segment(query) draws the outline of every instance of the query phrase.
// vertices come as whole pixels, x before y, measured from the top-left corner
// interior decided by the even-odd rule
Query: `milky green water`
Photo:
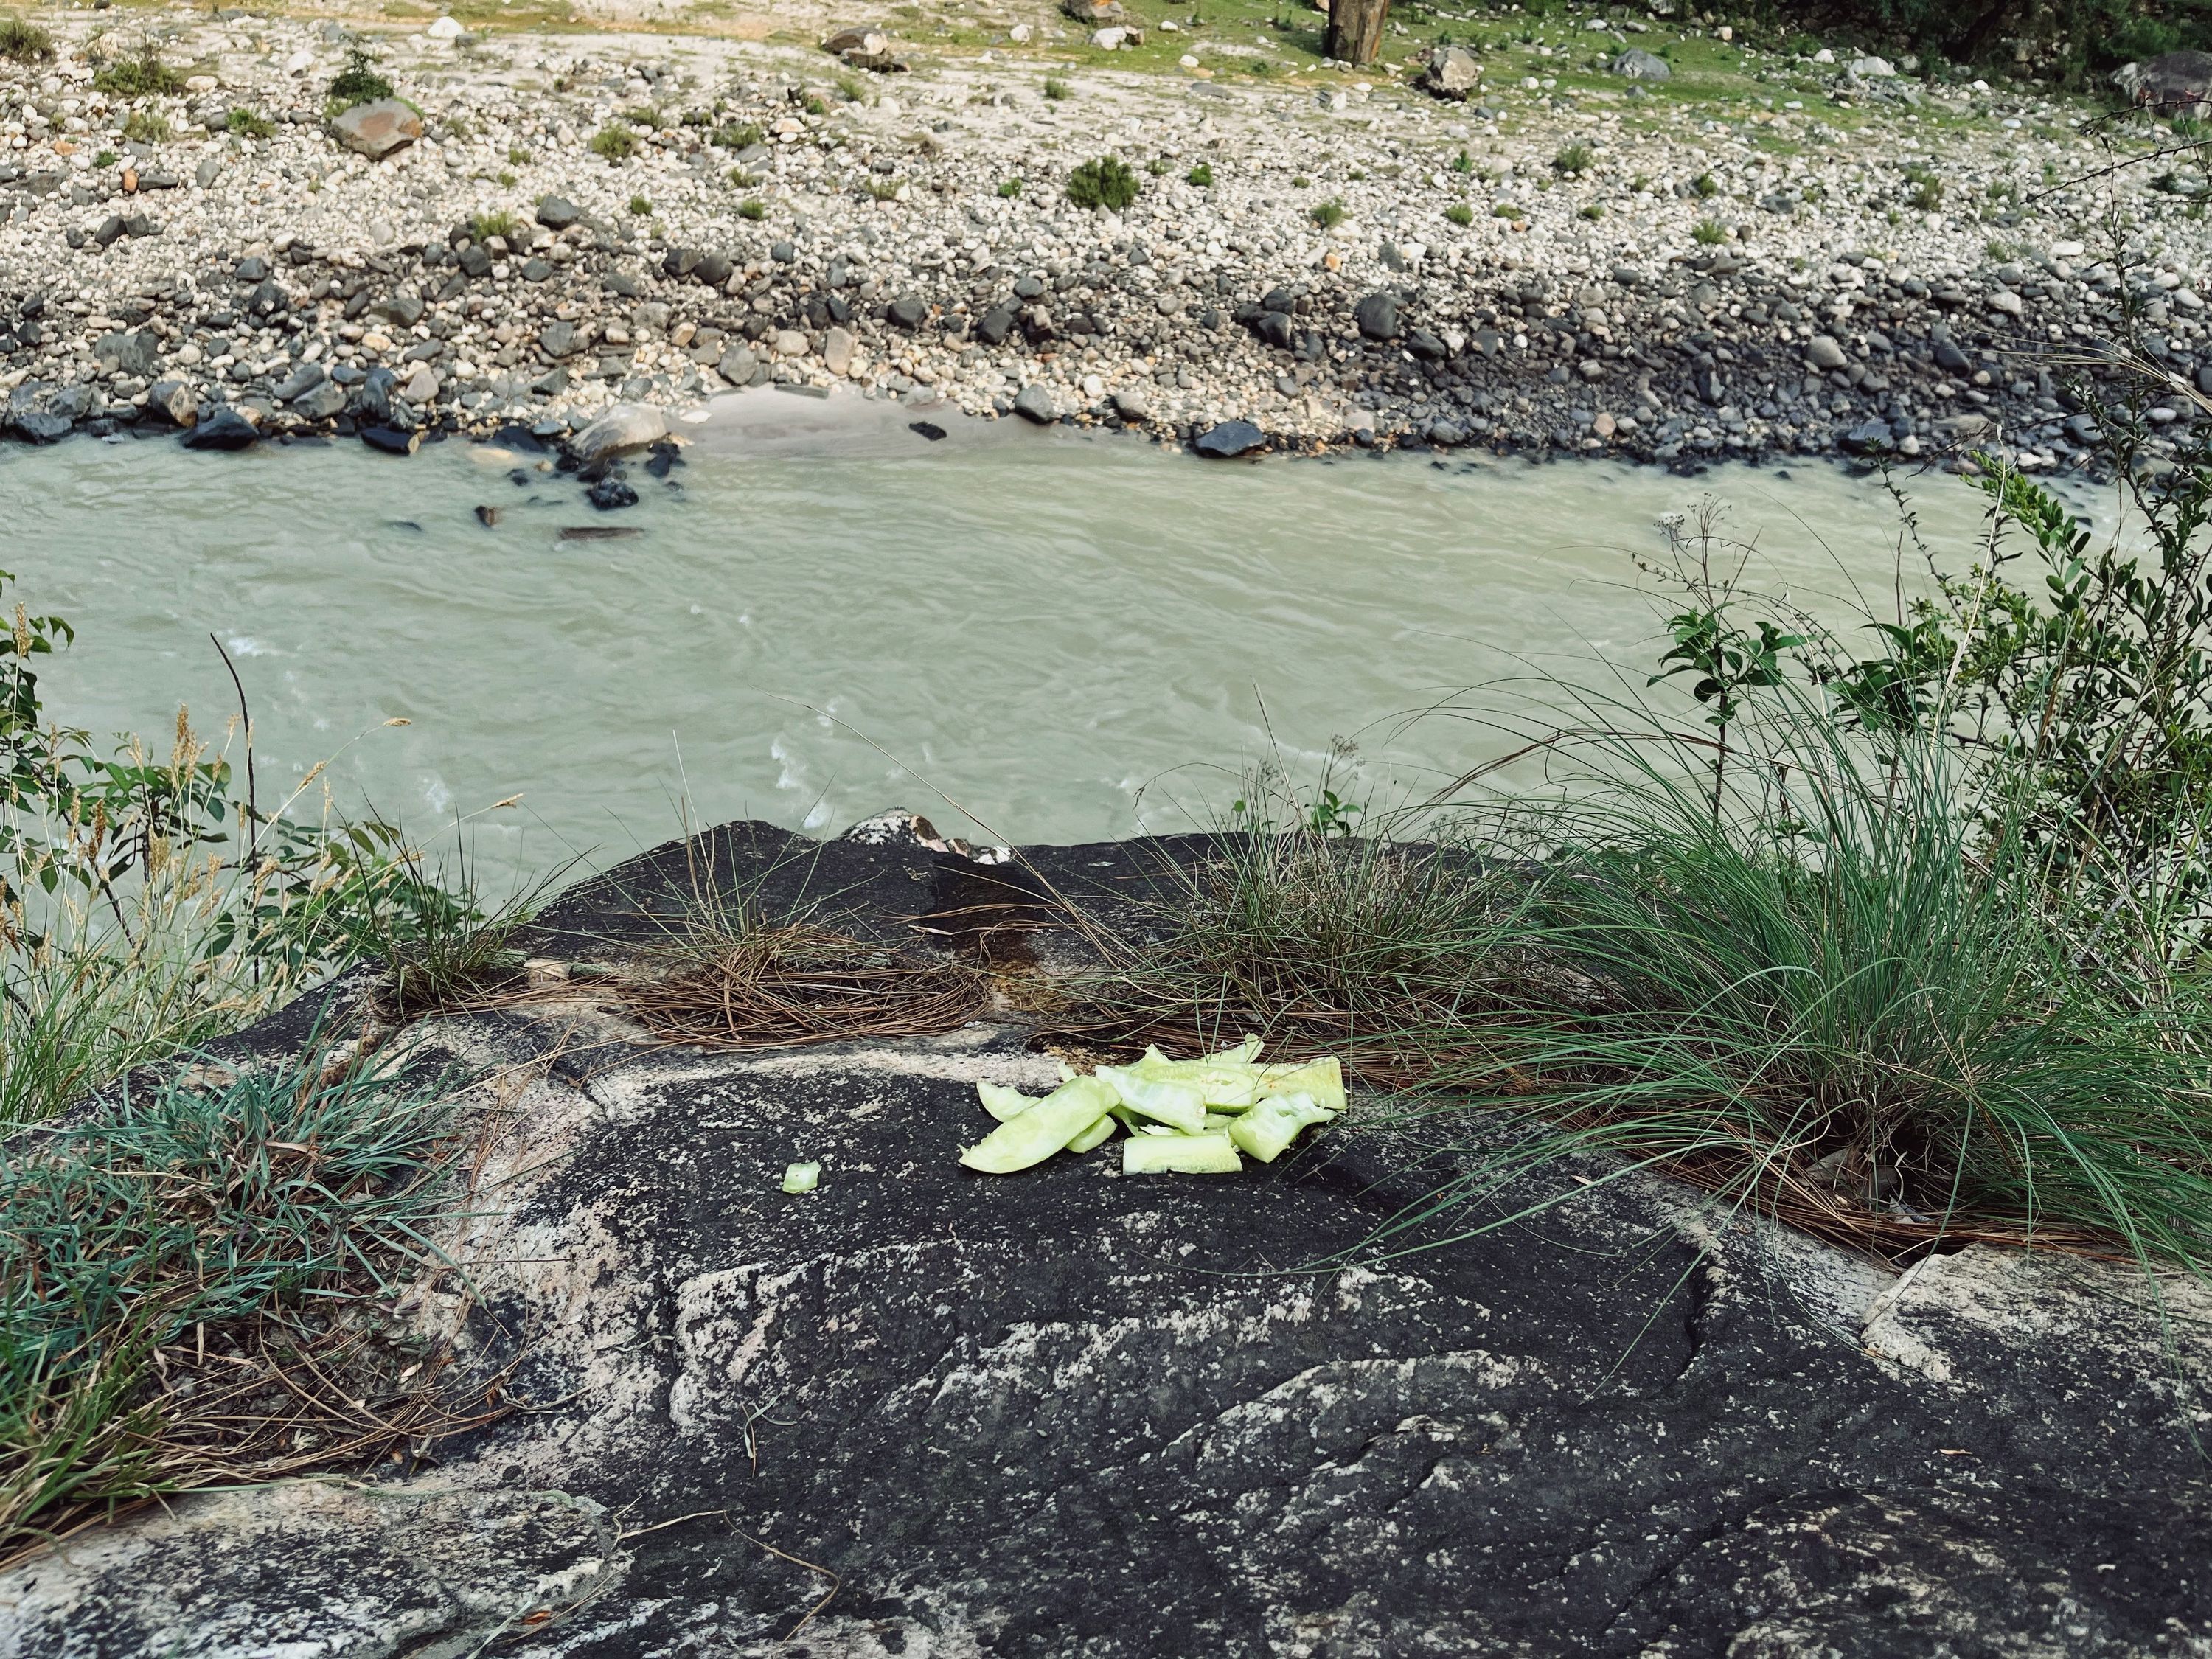
[[[1896,512],[1874,484],[1827,467],[1719,471],[1695,481],[1625,466],[1395,458],[1210,465],[1133,441],[1009,432],[931,445],[902,430],[861,444],[700,446],[670,487],[632,471],[644,501],[628,513],[593,514],[573,481],[454,442],[399,460],[348,445],[210,455],[156,441],[0,452],[0,560],[32,608],[69,616],[81,641],[46,672],[50,715],[96,730],[167,731],[181,701],[200,730],[219,734],[236,701],[210,634],[228,647],[252,703],[263,799],[322,761],[338,805],[396,816],[431,842],[459,819],[488,872],[544,867],[574,853],[603,863],[694,824],[750,815],[826,834],[893,804],[921,808],[952,832],[1059,842],[1183,828],[1234,796],[1237,769],[1271,751],[1294,774],[1312,770],[1337,738],[1358,744],[1352,786],[1394,799],[1433,788],[1504,742],[1475,723],[1408,715],[1464,688],[1542,671],[1600,684],[1608,658],[1639,692],[1654,654],[1660,595],[1636,562],[1665,557],[1656,517],[1716,495],[1761,550],[1753,576],[1838,616],[1856,580],[1869,605],[1888,607],[1898,554]],[[1955,479],[1928,478],[1917,491],[1924,532],[1956,546],[1980,524],[1980,498]],[[635,539],[562,542],[561,527],[634,526]]]

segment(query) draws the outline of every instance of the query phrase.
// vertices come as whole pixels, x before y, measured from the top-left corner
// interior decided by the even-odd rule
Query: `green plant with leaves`
[[[1594,161],[1594,153],[1589,143],[1576,141],[1561,147],[1553,157],[1551,164],[1553,170],[1565,175],[1577,175],[1589,171]]]
[[[755,123],[723,123],[714,131],[709,142],[717,147],[734,150],[743,150],[762,143],[763,138],[763,129]]]
[[[1042,95],[1048,101],[1063,101],[1073,96],[1072,89],[1066,82],[1060,78],[1048,76],[1042,82]]]
[[[184,78],[161,61],[157,47],[147,41],[132,55],[106,62],[94,74],[94,88],[114,96],[128,98],[180,94],[184,89]]]
[[[1009,178],[1000,181],[996,192],[1000,198],[1009,199],[1020,196],[1024,188],[1023,181],[1018,178]]]
[[[325,108],[334,114],[365,103],[392,99],[394,93],[393,84],[376,70],[375,60],[364,46],[349,46],[344,67],[333,77],[326,94]]]
[[[1448,222],[1462,228],[1471,226],[1475,216],[1471,206],[1465,203],[1455,203],[1447,207],[1444,216]]]
[[[275,124],[268,118],[249,109],[233,106],[225,118],[224,129],[234,136],[264,140],[272,137],[275,132]]]
[[[1692,240],[1702,246],[1717,246],[1727,240],[1727,230],[1716,219],[1707,218],[1699,222],[1692,230]]]
[[[1190,168],[1186,175],[1186,183],[1200,188],[1209,188],[1214,184],[1214,174],[1210,164],[1201,161]]]
[[[1347,217],[1347,211],[1340,200],[1333,198],[1310,207],[1309,216],[1315,225],[1324,231],[1333,229]]]
[[[1068,198],[1078,206],[1120,212],[1135,201],[1142,187],[1136,172],[1115,156],[1106,155],[1081,164],[1071,172],[1066,188]]]
[[[122,131],[123,136],[127,142],[150,144],[166,143],[173,137],[173,127],[167,118],[157,111],[134,108],[126,117]]]
[[[521,222],[511,210],[500,209],[483,211],[475,214],[469,222],[471,238],[477,242],[486,241],[494,237],[510,237],[519,229]]]
[[[610,125],[596,131],[588,143],[592,152],[611,162],[618,163],[634,155],[638,149],[638,141],[633,130],[627,125]]]
[[[27,19],[11,13],[0,18],[0,57],[17,63],[28,64],[47,60],[54,56],[52,38],[49,32]]]
[[[767,212],[766,204],[756,198],[750,198],[738,204],[737,210],[739,216],[750,222],[758,222],[765,218]]]
[[[427,1390],[391,1373],[374,1377],[360,1338],[330,1316],[349,1300],[389,1292],[398,1279],[439,1264],[424,1239],[459,1204],[436,1178],[447,1158],[453,1081],[374,1064],[336,1064],[329,1050],[314,1045],[289,1065],[254,1068],[218,1082],[177,1079],[132,1091],[117,1108],[20,1146],[0,1170],[0,1563],[114,1506],[185,1487],[267,1480],[319,1465],[371,1460],[410,1433],[452,1428]],[[283,1409],[267,1415],[247,1407],[264,1387],[282,1395]]]

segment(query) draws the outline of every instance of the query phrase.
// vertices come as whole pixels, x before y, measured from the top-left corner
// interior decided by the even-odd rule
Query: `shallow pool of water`
[[[1638,690],[1656,652],[1657,590],[1637,563],[1665,556],[1657,517],[1716,495],[1760,552],[1753,575],[1838,615],[1852,585],[1886,607],[1897,562],[1897,514],[1875,485],[1826,465],[1682,478],[1647,468],[1397,457],[1207,465],[1133,441],[1003,429],[935,443],[883,422],[863,442],[730,437],[699,444],[665,483],[632,467],[639,507],[595,514],[573,479],[459,441],[396,459],[351,445],[198,455],[162,441],[0,453],[4,563],[32,608],[69,616],[81,641],[46,673],[50,715],[96,730],[165,731],[182,701],[202,731],[219,733],[236,702],[210,633],[232,653],[254,708],[263,794],[325,759],[338,803],[398,816],[426,836],[461,815],[488,870],[543,866],[575,851],[603,862],[696,823],[748,815],[828,831],[896,802],[993,839],[1078,840],[1174,827],[1230,797],[1237,767],[1272,750],[1294,772],[1315,766],[1337,737],[1358,743],[1358,786],[1395,799],[1460,772],[1494,740],[1465,722],[1404,718],[1457,690],[1534,670],[1589,679],[1609,658]],[[1917,488],[1923,532],[1956,547],[1980,522],[1981,498],[1958,480],[1930,477]],[[623,540],[562,540],[568,526],[638,530]]]

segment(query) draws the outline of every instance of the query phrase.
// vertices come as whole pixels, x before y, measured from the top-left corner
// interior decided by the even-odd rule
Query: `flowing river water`
[[[755,394],[699,428],[666,480],[630,465],[638,506],[601,514],[535,456],[452,441],[399,459],[345,444],[199,454],[169,441],[84,442],[0,453],[0,561],[32,609],[69,617],[79,642],[42,670],[51,719],[166,739],[179,703],[218,741],[237,702],[212,634],[234,659],[252,708],[264,801],[320,763],[337,806],[399,817],[427,843],[454,845],[454,823],[493,883],[578,854],[599,865],[695,824],[751,816],[825,833],[896,803],[925,811],[950,832],[1018,841],[1071,841],[1191,827],[1233,797],[1238,769],[1272,754],[1291,775],[1313,775],[1336,738],[1358,745],[1348,787],[1392,801],[1428,792],[1504,743],[1476,722],[1411,714],[1466,689],[1546,673],[1639,696],[1655,665],[1666,593],[1638,563],[1668,562],[1660,515],[1724,501],[1729,535],[1758,544],[1747,578],[1835,619],[1894,606],[1899,514],[1876,482],[1824,465],[1717,470],[1697,480],[1603,462],[1559,465],[1410,455],[1206,465],[1132,439],[970,424],[935,442],[907,429],[915,411]],[[1963,567],[1982,525],[1983,497],[1959,479],[1931,474],[1911,486],[1923,537]],[[562,539],[576,526],[637,532],[615,539]]]

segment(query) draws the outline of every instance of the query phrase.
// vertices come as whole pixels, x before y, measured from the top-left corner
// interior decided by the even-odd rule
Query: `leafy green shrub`
[[[632,216],[641,217],[650,216],[653,211],[653,206],[649,199],[642,194],[633,194],[627,204],[627,210]]]
[[[1063,101],[1072,97],[1072,89],[1067,82],[1056,77],[1046,77],[1042,86],[1042,94],[1046,100],[1052,101]]]
[[[804,98],[802,106],[807,114],[817,117],[827,116],[830,107],[818,94],[809,93]]]
[[[1022,179],[1017,178],[1009,178],[1001,181],[996,189],[999,198],[1010,199],[1019,196],[1024,187]]]
[[[1905,177],[1912,188],[1907,198],[1908,205],[1918,211],[1931,212],[1939,210],[1943,200],[1944,186],[1941,178],[1922,163],[1906,167]]]
[[[619,118],[648,131],[659,131],[663,119],[659,112],[649,106],[637,106],[621,112]]]
[[[758,222],[765,217],[767,210],[765,204],[757,199],[748,199],[738,205],[737,211],[740,217],[753,222]]]
[[[1214,175],[1209,163],[1201,161],[1191,168],[1186,176],[1186,181],[1192,185],[1202,188],[1211,187],[1214,182]]]
[[[93,166],[97,169],[105,169],[114,167],[120,159],[117,152],[103,149],[96,154],[93,159]]]
[[[1708,171],[1692,181],[1692,189],[1695,195],[1701,199],[1709,200],[1721,194],[1721,187]]]
[[[1586,143],[1577,141],[1565,145],[1555,153],[1551,163],[1553,169],[1563,174],[1578,174],[1587,171],[1594,160],[1593,149]]]
[[[1716,246],[1728,240],[1726,230],[1717,220],[1707,218],[1699,222],[1692,231],[1692,239],[1702,246]]]
[[[1462,148],[1454,157],[1449,166],[1453,172],[1463,174],[1472,173],[1474,169],[1474,163],[1469,152]]]
[[[1601,204],[1592,203],[1585,204],[1578,210],[1578,216],[1588,221],[1600,221],[1604,218],[1606,210]]]
[[[0,18],[0,58],[26,64],[50,59],[53,55],[53,44],[51,33],[27,19],[11,14]]]
[[[1324,230],[1334,228],[1346,218],[1347,211],[1340,201],[1333,198],[1311,207],[1310,210],[1310,218],[1317,227]]]
[[[391,99],[395,92],[392,82],[375,70],[375,61],[364,47],[349,46],[345,66],[334,76],[326,94],[326,108],[337,113],[365,103]]]
[[[1083,163],[1071,172],[1066,188],[1069,199],[1079,207],[1119,211],[1131,204],[1140,192],[1140,183],[1134,171],[1117,158],[1109,155]]]
[[[734,150],[743,150],[763,142],[763,133],[760,125],[750,123],[726,123],[716,128],[711,136],[710,142],[717,147]]]
[[[625,125],[608,125],[596,132],[588,143],[592,152],[613,162],[619,162],[635,155],[639,145],[633,130]]]
[[[521,223],[514,213],[507,210],[501,209],[477,213],[471,219],[471,231],[473,240],[482,243],[495,236],[501,237],[512,236]]]
[[[275,123],[268,118],[244,107],[234,107],[227,114],[224,124],[226,131],[233,135],[262,140],[271,138],[275,131]]]
[[[1464,228],[1473,224],[1474,217],[1474,210],[1466,203],[1455,203],[1446,208],[1444,216],[1450,223]]]
[[[167,142],[173,135],[173,125],[157,111],[133,108],[127,116],[123,127],[123,136],[127,141],[150,144]]]
[[[96,89],[117,96],[129,98],[154,95],[173,95],[184,91],[183,77],[162,62],[155,46],[149,42],[142,46],[135,55],[106,63],[95,73],[93,82]]]

